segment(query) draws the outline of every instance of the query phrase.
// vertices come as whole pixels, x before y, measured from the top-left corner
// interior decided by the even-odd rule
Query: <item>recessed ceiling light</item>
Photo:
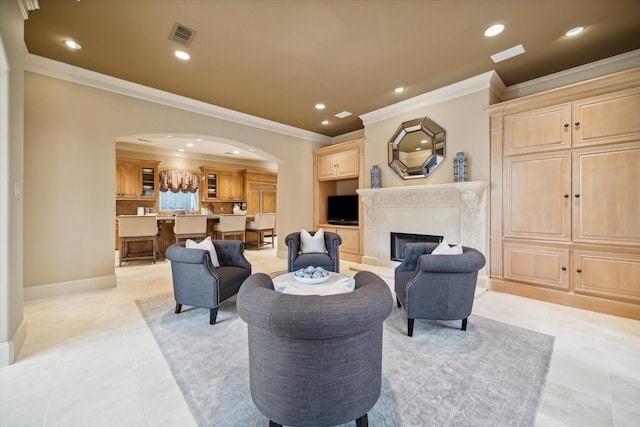
[[[194,144],[192,143],[187,143],[187,147],[194,147]]]
[[[200,138],[195,139],[200,142],[203,140]]]
[[[167,135],[166,138],[171,138],[174,136],[170,135]]]
[[[316,109],[321,110],[322,110],[326,108],[324,104],[320,103],[317,103],[315,106]]]
[[[491,26],[485,30],[484,35],[488,37],[492,37],[497,35],[501,33],[504,29],[506,27],[502,24],[496,24]]]
[[[179,152],[183,152],[186,150],[184,149],[178,149]]]
[[[82,49],[82,46],[78,43],[72,40],[68,39],[69,40],[64,40],[64,44],[68,47],[74,50],[78,50]]]
[[[580,26],[576,27],[575,27],[569,30],[565,33],[566,36],[571,37],[579,34],[584,31],[584,27]]]
[[[185,61],[190,59],[190,55],[186,52],[182,51],[175,51],[175,56],[182,60],[186,60]]]
[[[239,152],[241,151],[235,150],[234,149],[233,154],[237,155],[241,153]]]
[[[395,93],[400,93],[404,92],[405,88],[403,87],[396,87],[394,90]]]
[[[329,122],[328,120],[324,120],[320,123],[322,123],[322,125],[326,125],[330,123]]]

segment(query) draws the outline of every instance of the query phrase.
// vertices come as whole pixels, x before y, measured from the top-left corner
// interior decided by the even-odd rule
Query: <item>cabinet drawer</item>
[[[564,290],[569,290],[569,248],[524,245],[508,242],[504,242],[504,278]]]
[[[574,273],[575,292],[616,299],[622,299],[635,302],[640,302],[640,255],[634,254],[597,252],[577,250],[574,253]]]

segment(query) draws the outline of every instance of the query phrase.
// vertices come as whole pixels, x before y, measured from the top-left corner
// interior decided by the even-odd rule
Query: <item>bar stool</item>
[[[246,215],[230,214],[222,214],[219,219],[219,223],[214,224],[213,230],[214,238],[219,238],[224,240],[225,236],[229,235],[236,236],[241,235],[243,243],[245,239]]]
[[[264,245],[264,238],[266,233],[268,232],[272,239],[272,247],[275,247],[274,238],[274,234],[276,217],[276,213],[255,213],[254,220],[246,223],[246,232],[257,233],[257,240],[256,244],[258,248]]]
[[[119,246],[120,257],[118,266],[122,266],[123,261],[146,259],[152,259],[154,264],[156,263],[157,242],[158,228],[156,216],[122,215],[117,217],[118,224]],[[128,242],[152,241],[152,255],[128,254]]]
[[[202,240],[206,238],[207,219],[207,215],[176,215],[174,218],[174,240],[176,244],[182,239],[187,239],[189,238]]]

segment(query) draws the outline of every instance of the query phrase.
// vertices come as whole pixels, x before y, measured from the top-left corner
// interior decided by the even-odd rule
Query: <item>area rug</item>
[[[394,309],[384,324],[382,390],[378,401],[368,414],[371,427],[405,426],[533,426],[544,386],[552,354],[554,337],[472,315],[465,333],[459,329],[460,322],[439,322],[416,320],[413,337],[407,337],[404,313],[394,305]],[[250,396],[247,339],[247,327],[237,314],[235,300],[230,300],[219,308],[217,325],[209,326],[209,309],[189,307],[180,314],[174,314],[175,303],[171,294],[137,301],[138,307],[146,320],[199,426],[268,426],[268,419],[257,410]],[[344,426],[355,426],[354,421]]]

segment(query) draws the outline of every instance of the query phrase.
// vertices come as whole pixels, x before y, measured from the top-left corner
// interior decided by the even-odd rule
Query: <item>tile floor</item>
[[[152,336],[134,302],[139,299],[172,292],[169,262],[152,265],[140,261],[116,270],[118,287],[26,302],[24,307],[29,337],[15,364],[0,369],[0,425],[4,427],[40,426],[82,427],[147,426],[193,426],[194,422],[179,390]],[[640,426],[640,322],[561,306],[494,292],[487,292],[478,296],[474,305],[474,314],[556,336],[554,353],[537,421],[537,426]],[[286,260],[276,258],[274,248],[246,251],[254,272],[270,272],[286,269]],[[343,261],[343,273],[353,275],[357,268],[371,268]],[[393,276],[390,269],[372,268],[387,280]]]

